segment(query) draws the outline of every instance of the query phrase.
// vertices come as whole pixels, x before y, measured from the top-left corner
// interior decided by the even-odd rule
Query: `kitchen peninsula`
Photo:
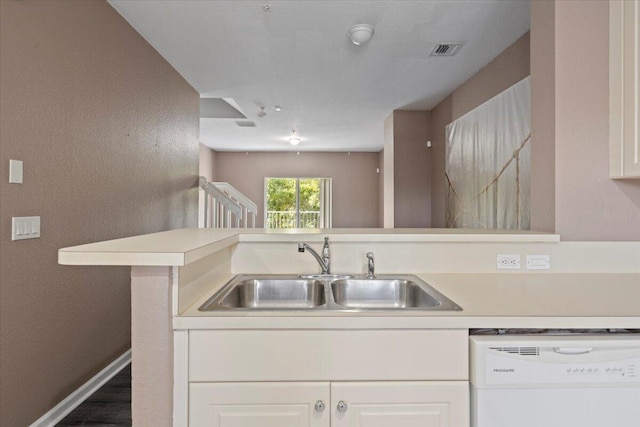
[[[460,384],[459,391],[451,390],[453,400],[464,401],[463,385],[468,381],[468,328],[640,328],[640,242],[561,242],[558,235],[535,233],[500,233],[471,230],[406,229],[343,229],[295,231],[184,229],[60,249],[59,263],[69,265],[132,265],[133,416],[135,425],[176,426],[195,425],[195,401],[218,386],[258,382],[262,384],[315,385],[318,380],[337,388],[342,385],[330,380],[411,382],[419,378],[422,386]],[[198,311],[199,307],[218,289],[236,274],[291,274],[318,273],[318,263],[308,254],[297,253],[297,243],[305,242],[319,250],[326,235],[330,240],[332,272],[362,274],[367,272],[366,252],[374,252],[377,274],[414,274],[462,307],[462,311],[375,310],[371,311]],[[329,360],[336,351],[347,364],[350,352],[366,351],[370,362],[346,370],[314,363],[315,358],[297,347],[280,348],[300,341],[312,347],[317,340],[324,344],[323,360]],[[517,270],[496,270],[496,257],[500,254],[519,255],[523,265]],[[526,255],[550,255],[551,270],[526,270]],[[284,358],[291,352],[310,357],[303,366],[279,364],[271,357]],[[373,370],[370,365],[402,357],[403,366]],[[253,367],[238,373],[233,364],[251,357]],[[465,425],[469,420],[463,415],[448,425]],[[316,426],[328,423],[314,411]],[[400,350],[410,350],[415,358],[403,358]],[[226,389],[224,393],[248,392]],[[382,348],[374,343],[384,340]],[[328,393],[324,387],[318,394]]]

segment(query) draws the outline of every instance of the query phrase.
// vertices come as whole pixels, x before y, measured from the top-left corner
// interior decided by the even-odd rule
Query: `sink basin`
[[[308,309],[323,306],[326,302],[324,284],[318,280],[294,278],[244,278],[240,275],[225,286],[222,293],[217,293],[200,307],[201,312],[227,308],[240,309]]]
[[[240,275],[233,278],[205,302],[198,310],[203,311],[297,310],[361,311],[372,310],[426,310],[430,311],[451,310],[462,310],[459,306],[417,277],[412,275],[381,275],[374,279],[369,279],[362,276],[340,275],[318,275],[301,277],[294,275]]]
[[[360,279],[346,279],[336,280],[331,283],[331,287],[335,303],[344,307],[352,309],[421,309],[444,310],[461,310],[461,308],[421,280],[414,276],[395,276],[390,278]]]

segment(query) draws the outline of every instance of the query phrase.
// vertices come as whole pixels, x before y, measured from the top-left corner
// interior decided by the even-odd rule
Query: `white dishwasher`
[[[640,334],[623,335],[569,335],[563,336],[529,335],[470,336],[471,419],[473,427],[640,427]]]

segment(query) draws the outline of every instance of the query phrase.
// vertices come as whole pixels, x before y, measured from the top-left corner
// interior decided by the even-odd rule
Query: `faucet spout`
[[[322,251],[322,257],[310,246],[306,243],[298,243],[298,252],[303,252],[308,251],[317,261],[321,268],[322,274],[330,274],[330,253],[329,248],[328,237],[325,237],[325,240]]]
[[[374,256],[372,252],[367,252],[366,256],[368,260],[368,271],[367,278],[370,279],[375,279],[376,277],[374,273],[375,266],[374,261]]]

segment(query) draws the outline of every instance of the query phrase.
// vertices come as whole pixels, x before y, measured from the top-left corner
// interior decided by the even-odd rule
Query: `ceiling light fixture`
[[[274,107],[274,108],[276,112],[279,112],[283,109],[279,106],[277,105],[275,106]]]
[[[265,107],[260,107],[260,112],[256,115],[260,118],[264,118],[268,115],[267,114],[265,110]]]
[[[371,25],[365,24],[358,24],[351,27],[348,32],[348,35],[353,44],[360,46],[365,44],[371,39],[373,35],[375,30]]]
[[[295,130],[292,130],[292,135],[289,139],[289,143],[294,146],[299,144],[301,140],[300,138],[296,136],[296,134]]]

